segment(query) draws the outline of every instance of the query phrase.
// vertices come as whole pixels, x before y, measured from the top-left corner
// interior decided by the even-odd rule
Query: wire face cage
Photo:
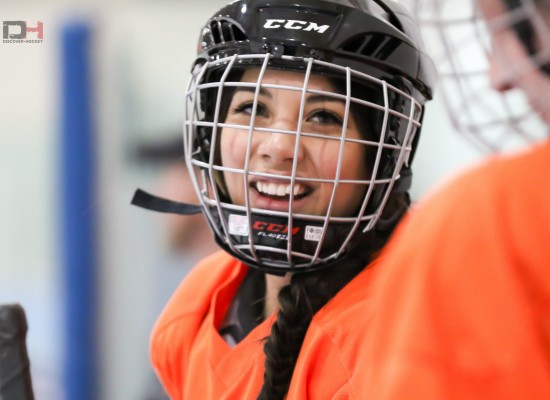
[[[507,78],[510,83],[521,79],[525,75],[550,63],[550,29],[540,16],[537,3],[549,5],[547,0],[504,0],[501,4],[511,8],[487,24],[474,0],[459,2],[447,0],[413,0],[411,7],[421,27],[426,46],[438,68],[439,78],[439,91],[455,127],[475,145],[484,152],[506,152],[546,138],[549,129],[529,103],[524,90],[499,90],[491,79],[491,58],[496,59],[505,55],[499,53],[499,46],[491,46],[494,37],[507,31],[522,38],[519,32],[526,27],[537,30],[540,37],[544,38],[538,47],[526,49],[529,54],[522,60],[516,58]]]
[[[303,271],[339,260],[371,230],[380,218],[390,195],[399,186],[402,168],[407,167],[422,114],[422,105],[403,89],[388,82],[342,66],[309,58],[286,56],[267,54],[236,55],[198,64],[194,70],[186,93],[184,131],[186,159],[201,206],[218,242],[225,250],[247,264],[276,272]]]

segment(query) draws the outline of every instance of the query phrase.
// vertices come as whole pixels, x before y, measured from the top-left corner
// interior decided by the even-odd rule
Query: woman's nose
[[[258,148],[258,153],[264,161],[269,162],[271,167],[281,168],[286,164],[291,165],[296,158],[298,163],[304,159],[303,138],[297,139],[296,126],[296,122],[286,120],[270,125],[269,128],[278,130],[280,132],[269,132],[261,133],[255,132],[255,134],[260,136],[260,142]],[[299,140],[297,145],[297,140]]]

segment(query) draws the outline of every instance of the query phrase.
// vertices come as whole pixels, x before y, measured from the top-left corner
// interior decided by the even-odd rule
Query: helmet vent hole
[[[246,35],[241,28],[231,21],[226,19],[216,19],[211,21],[210,25],[210,29],[212,36],[213,44],[225,44],[235,42],[244,41],[248,39]]]
[[[399,40],[386,35],[376,34],[369,34],[367,35],[359,36],[349,41],[342,46],[342,50],[346,52],[369,57],[373,57],[379,59],[385,59],[389,57],[399,45]]]

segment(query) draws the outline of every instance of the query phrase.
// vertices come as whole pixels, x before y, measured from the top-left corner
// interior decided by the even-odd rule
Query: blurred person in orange
[[[401,225],[379,259],[380,272],[374,291],[372,306],[377,311],[365,336],[367,343],[362,354],[365,364],[364,397],[378,400],[433,399],[501,400],[550,399],[550,225],[550,141],[547,134],[550,121],[550,2],[545,0],[483,0],[460,2],[440,0],[417,0],[416,5],[423,26],[438,31],[433,36],[444,40],[443,57],[437,60],[443,82],[444,75],[454,83],[445,94],[455,125],[463,132],[495,150],[506,140],[524,141],[539,134],[544,139],[529,141],[526,148],[492,156],[427,196]],[[455,11],[463,7],[472,13],[464,17]],[[476,53],[465,50],[470,45],[480,46]],[[480,66],[480,60],[485,60],[486,76]],[[486,86],[478,81],[488,77]]]

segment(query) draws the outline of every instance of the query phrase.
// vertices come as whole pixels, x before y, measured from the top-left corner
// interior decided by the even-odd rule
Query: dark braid
[[[291,377],[293,373],[295,362],[308,327],[315,310],[307,293],[306,284],[302,281],[305,276],[295,275],[292,279],[290,284],[282,288],[278,296],[280,310],[276,320],[264,345],[264,352],[266,356],[263,386],[257,400],[283,399],[287,393]]]
[[[366,240],[351,250],[351,254],[339,264],[317,271],[293,275],[289,284],[281,289],[278,296],[279,309],[276,320],[264,345],[265,363],[264,382],[257,400],[271,400],[284,399],[288,391],[298,356],[307,331],[314,315],[348,283],[368,265],[372,255],[384,245],[397,222],[410,204],[408,193],[394,193],[389,198],[383,214],[377,225],[384,228],[372,231]],[[379,140],[373,134],[380,131],[383,119],[380,114],[371,110],[366,114],[363,106],[351,103],[351,113],[360,130],[369,140]],[[379,90],[363,82],[354,82],[352,96],[383,105],[383,95]],[[331,78],[331,83],[339,93],[346,93],[344,81]],[[365,160],[374,160],[375,154],[366,153]],[[384,221],[384,215],[389,216],[388,220]],[[374,152],[374,146],[367,151]]]
[[[387,241],[399,217],[385,225],[384,230],[373,231],[368,241],[369,250],[362,245],[356,246],[348,258],[332,267],[314,272],[293,275],[289,284],[281,289],[278,295],[279,308],[276,320],[264,345],[265,365],[264,382],[257,400],[271,400],[284,399],[288,391],[295,366],[305,336],[314,315],[349,282],[367,266],[374,252],[380,249]],[[410,202],[407,192],[400,195],[392,195],[386,210],[401,210],[400,215],[408,208]]]
[[[344,286],[364,268],[366,264],[356,262],[347,262],[328,269],[310,273],[300,274],[294,274],[289,285],[282,288],[278,294],[279,309],[277,318],[264,345],[264,352],[266,356],[264,383],[257,400],[267,400],[284,399],[288,390],[297,358],[310,323],[316,312],[321,308]]]

